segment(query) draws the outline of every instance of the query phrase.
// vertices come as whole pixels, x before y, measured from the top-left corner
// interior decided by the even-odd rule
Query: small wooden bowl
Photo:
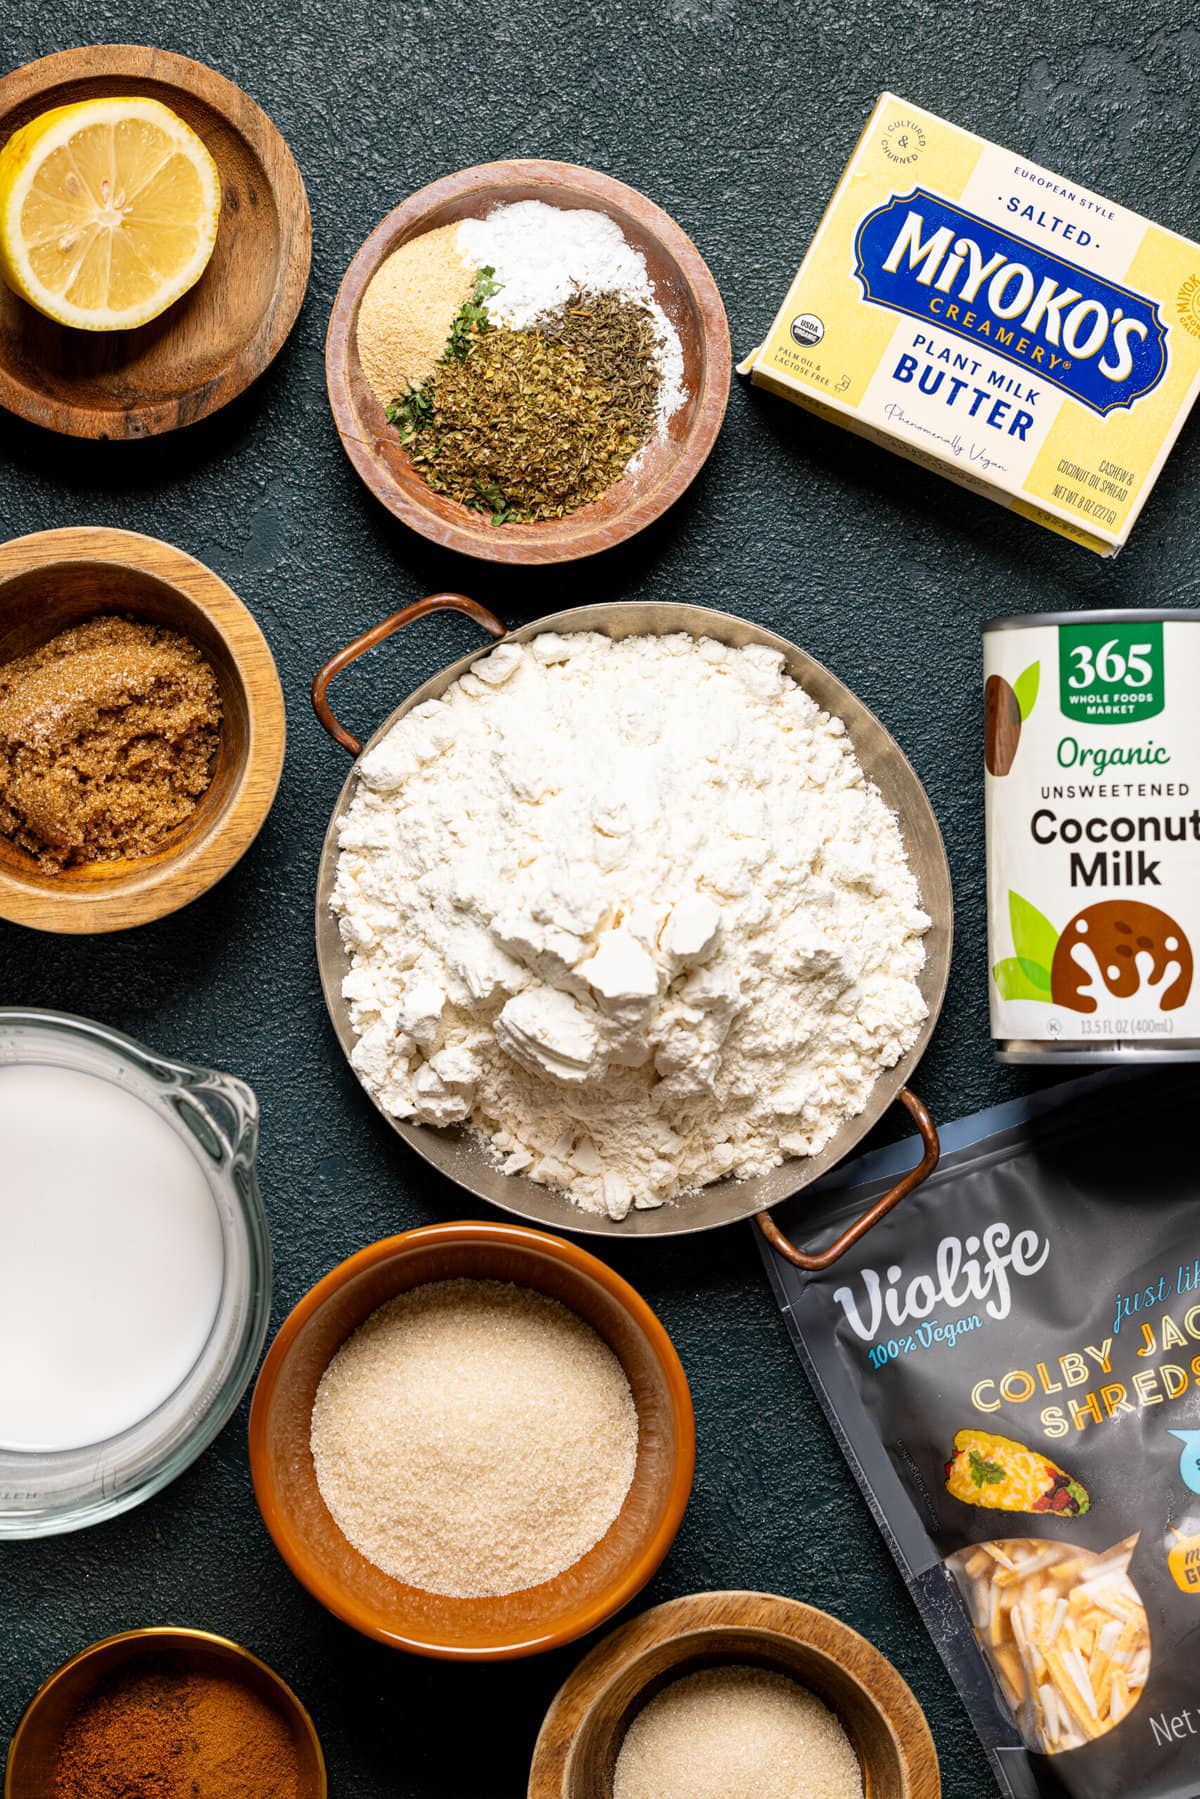
[[[657,1569],[677,1532],[691,1490],[695,1457],[694,1419],[686,1377],[670,1339],[644,1300],[606,1265],[566,1240],[522,1227],[496,1223],[466,1222],[423,1227],[372,1245],[340,1264],[305,1296],[283,1324],[263,1364],[250,1417],[250,1464],[256,1495],[267,1528],[294,1574],[329,1611],[371,1639],[426,1656],[461,1661],[512,1659],[555,1648],[592,1630],[635,1596]],[[639,1442],[633,1482],[620,1513],[600,1542],[564,1574],[533,1588],[497,1598],[465,1599],[434,1595],[387,1576],[350,1545],[327,1510],[317,1485],[310,1445],[311,1416],[317,1387],[336,1350],[370,1313],[395,1296],[425,1283],[458,1278],[493,1279],[517,1284],[554,1297],[591,1325],[618,1355],[629,1381],[639,1416]]]
[[[569,1676],[550,1707],[536,1743],[528,1799],[611,1799],[616,1763],[626,1731],[640,1709],[675,1678],[718,1664],[754,1665],[788,1675],[821,1698],[840,1719],[859,1756],[866,1799],[938,1799],[941,1789],[935,1745],[915,1696],[892,1664],[862,1636],[830,1615],[795,1600],[750,1592],[727,1591],[693,1595],[653,1608],[605,1638]]]
[[[27,420],[65,434],[87,438],[142,438],[201,420],[240,394],[275,359],[295,321],[306,289],[311,258],[311,218],[304,185],[292,153],[266,114],[237,86],[205,65],[166,51],[130,45],[103,45],[62,51],[19,68],[0,80],[0,147],[19,128],[50,108],[96,97],[133,95],[157,98],[184,119],[204,141],[218,167],[222,189],[221,219],[212,259],[196,286],[158,318],[132,331],[94,333],[62,327],[39,313],[0,283],[0,404]]]
[[[313,1721],[304,1706],[278,1674],[240,1645],[208,1632],[183,1628],[161,1627],[129,1631],[105,1639],[80,1652],[49,1678],[30,1701],[11,1740],[6,1764],[4,1799],[55,1799],[55,1762],[64,1731],[99,1682],[117,1669],[143,1659],[167,1655],[196,1674],[218,1675],[236,1681],[273,1707],[288,1725],[302,1778],[298,1799],[327,1799],[328,1785],[323,1755]]]
[[[158,540],[123,530],[83,527],[42,532],[0,545],[0,666],[32,651],[65,629],[98,614],[117,613],[178,630],[193,640],[207,657],[219,681],[223,714],[214,778],[187,825],[155,854],[135,859],[90,863],[49,874],[11,841],[0,836],[0,918],[53,933],[113,932],[160,918],[197,898],[231,869],[258,834],[278,787],[285,746],[285,715],[281,688],[270,650],[249,611],[212,571],[180,550]]]
[[[346,452],[371,492],[408,525],[438,545],[481,559],[500,563],[549,564],[582,558],[625,541],[661,515],[685,490],[709,456],[725,413],[731,374],[729,327],[717,285],[691,241],[669,216],[637,191],[601,173],[570,164],[538,160],[514,160],[477,166],[438,180],[396,206],[363,244],[343,279],[329,323],[326,357],[327,383],[334,418]],[[483,215],[497,205],[533,198],[563,208],[600,210],[617,221],[630,243],[644,254],[656,297],[681,335],[688,397],[669,423],[669,437],[646,448],[637,473],[626,475],[598,500],[558,520],[500,526],[433,491],[416,472],[363,373],[356,348],[361,299],[378,269],[402,243],[445,224]]]

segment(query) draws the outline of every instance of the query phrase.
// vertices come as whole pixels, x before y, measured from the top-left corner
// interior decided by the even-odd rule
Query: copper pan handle
[[[828,1249],[817,1255],[809,1255],[795,1249],[769,1212],[759,1213],[756,1220],[761,1231],[775,1250],[798,1268],[806,1272],[819,1272],[827,1269],[894,1207],[924,1182],[937,1166],[940,1156],[940,1144],[936,1128],[925,1104],[906,1086],[897,1096],[907,1109],[917,1125],[925,1150],[919,1163],[906,1173],[863,1214],[849,1225]]]
[[[447,610],[460,612],[478,624],[493,638],[500,639],[506,635],[506,628],[489,610],[462,594],[441,593],[426,597],[410,604],[362,634],[328,660],[319,670],[312,683],[311,696],[316,716],[328,734],[354,757],[358,758],[362,748],[361,742],[340,724],[331,707],[327,695],[331,680],[365,652],[383,641],[408,624],[430,613]]]

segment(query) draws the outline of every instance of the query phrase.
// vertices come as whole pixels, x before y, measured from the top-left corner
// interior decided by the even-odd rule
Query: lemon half
[[[198,135],[166,106],[148,97],[98,98],[50,110],[16,132],[0,153],[0,274],[8,285],[41,312],[64,325],[95,331],[133,328],[156,317],[194,286],[210,259],[216,239],[221,199],[220,181],[214,161]]]

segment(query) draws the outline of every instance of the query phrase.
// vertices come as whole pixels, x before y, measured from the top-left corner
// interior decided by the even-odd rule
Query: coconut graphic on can
[[[1123,610],[1035,615],[991,620],[984,628],[984,738],[991,1024],[1000,1061],[1123,1061],[1131,1056],[1200,1058],[1200,995],[1195,993],[1193,942],[1200,940],[1200,729],[1195,701],[1200,689],[1200,614]]]
[[[984,695],[985,737],[985,762],[988,773],[998,778],[1009,774],[1019,747],[1023,723],[1035,707],[1040,680],[1040,664],[1035,661],[1012,684],[998,672],[986,675]]]

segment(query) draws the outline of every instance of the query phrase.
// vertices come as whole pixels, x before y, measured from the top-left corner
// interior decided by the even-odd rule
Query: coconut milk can
[[[1106,610],[997,618],[984,626],[986,810],[991,1029],[1004,1062],[1200,1058],[1200,989],[1194,982],[1194,946],[1200,943],[1200,614],[1183,610]]]

